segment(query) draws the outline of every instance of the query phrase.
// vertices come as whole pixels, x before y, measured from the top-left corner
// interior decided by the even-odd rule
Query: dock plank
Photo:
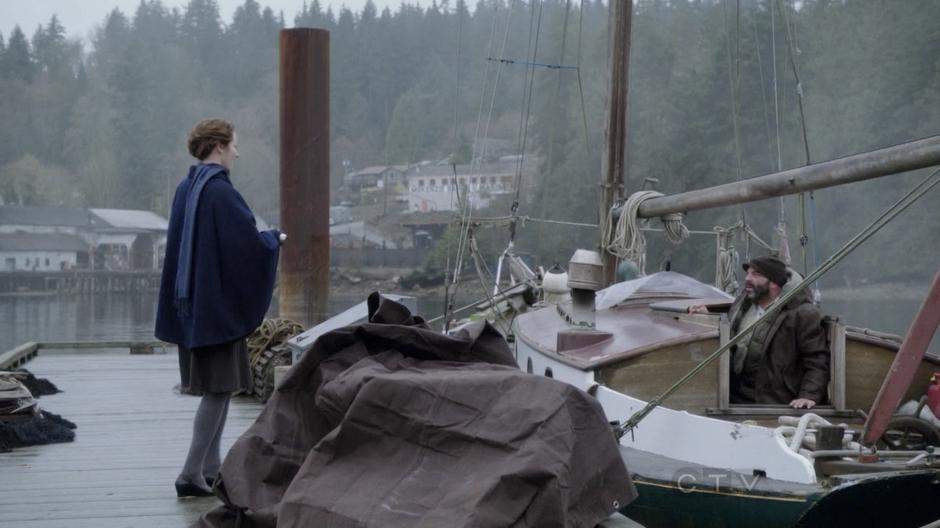
[[[48,378],[64,392],[40,398],[40,407],[75,422],[77,426],[75,442],[23,448],[0,454],[0,528],[56,528],[60,527],[139,528],[188,526],[202,514],[221,503],[214,497],[186,500],[176,499],[173,482],[184,460],[192,431],[192,421],[199,399],[173,390],[179,380],[176,354],[131,355],[126,351],[82,351],[73,353],[43,350],[24,366],[38,376]],[[225,451],[252,424],[262,406],[247,398],[234,398],[221,444]]]

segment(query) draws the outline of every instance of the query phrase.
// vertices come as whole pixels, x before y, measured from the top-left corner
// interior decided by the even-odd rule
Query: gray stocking
[[[221,430],[224,423],[230,393],[204,393],[196,413],[193,426],[193,436],[187,457],[177,482],[191,483],[201,487],[207,487],[203,473],[203,468],[209,457],[210,451],[216,432]]]
[[[217,475],[221,466],[220,443],[221,438],[224,428],[228,412],[230,400],[230,394],[226,394],[224,407],[218,427],[214,434],[204,463],[202,472],[205,477],[214,479]]]

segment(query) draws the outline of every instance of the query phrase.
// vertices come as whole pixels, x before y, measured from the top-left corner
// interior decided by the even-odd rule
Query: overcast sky
[[[87,41],[89,33],[94,27],[102,22],[107,14],[116,7],[128,15],[132,15],[141,0],[0,0],[0,32],[6,42],[13,27],[18,24],[30,38],[38,25],[47,23],[53,14],[57,14],[71,37],[81,37]],[[301,8],[303,0],[257,0],[262,7],[269,6],[276,12],[283,11],[287,24],[292,26],[294,17]],[[343,4],[356,12],[360,11],[366,0],[321,0],[322,7],[331,6],[336,14]],[[224,22],[229,23],[236,7],[243,4],[245,0],[217,0]],[[397,0],[373,0],[380,11],[388,4],[394,11],[401,2]],[[166,7],[184,7],[190,0],[161,0]],[[423,3],[412,0],[407,3]]]

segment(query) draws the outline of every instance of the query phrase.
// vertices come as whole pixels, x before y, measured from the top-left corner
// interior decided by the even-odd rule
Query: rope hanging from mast
[[[724,292],[731,293],[735,292],[738,287],[738,283],[736,279],[735,272],[739,258],[734,245],[734,241],[735,227],[729,228],[724,228],[717,226],[713,229],[716,233],[716,272],[715,285]]]
[[[621,259],[628,259],[634,262],[639,269],[641,274],[645,274],[646,252],[646,241],[639,222],[638,211],[643,201],[664,195],[656,191],[646,190],[633,193],[623,205],[619,219],[614,227],[613,220],[613,214],[608,215],[608,221],[601,238],[605,243],[605,248],[607,252]],[[667,239],[674,244],[679,244],[689,237],[689,231],[683,223],[683,215],[679,213],[672,213],[659,218],[662,222]]]

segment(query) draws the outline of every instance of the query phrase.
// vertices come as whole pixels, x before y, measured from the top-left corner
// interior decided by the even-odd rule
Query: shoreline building
[[[468,197],[472,208],[477,209],[487,207],[497,196],[514,193],[514,182],[519,163],[515,160],[502,160],[492,163],[456,165],[456,170],[453,165],[418,164],[406,172],[408,212],[456,211],[460,208],[457,196]]]
[[[133,270],[155,270],[161,267],[161,260],[166,242],[167,220],[151,211],[37,206],[0,206],[0,271],[60,271],[74,269]]]

